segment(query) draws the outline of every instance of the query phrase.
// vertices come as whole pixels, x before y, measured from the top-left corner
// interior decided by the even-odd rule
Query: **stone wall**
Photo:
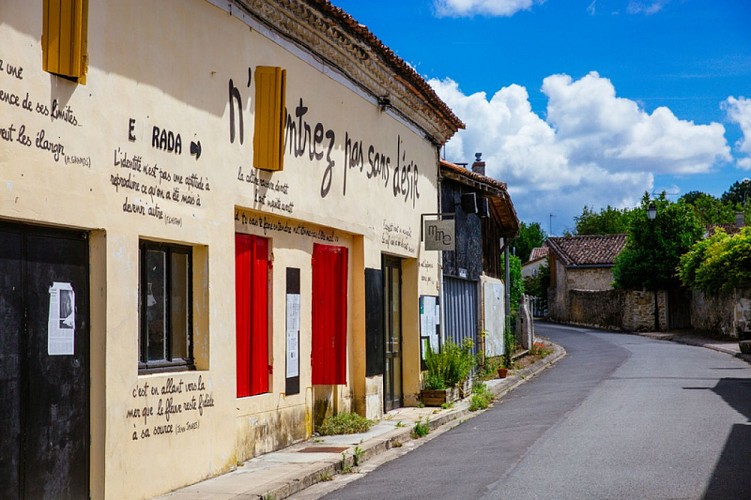
[[[751,333],[751,289],[736,289],[732,292],[708,296],[697,290],[692,291],[691,310],[691,321],[694,328],[700,330],[718,333],[732,337],[748,337]]]
[[[655,313],[654,308],[655,300],[653,291],[641,290],[633,290],[625,292],[622,328],[627,331],[655,331]],[[667,329],[667,297],[665,291],[658,291],[658,312],[659,330],[663,331]]]
[[[624,312],[625,293],[620,290],[593,291],[589,290],[573,290],[569,292],[570,316],[570,321],[575,324],[591,326],[602,328],[620,330],[622,327]]]

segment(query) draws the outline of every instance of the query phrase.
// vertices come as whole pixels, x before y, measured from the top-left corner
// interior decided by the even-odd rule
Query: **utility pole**
[[[550,213],[549,216],[549,231],[548,236],[553,236],[552,229],[552,219],[554,216],[554,214]]]

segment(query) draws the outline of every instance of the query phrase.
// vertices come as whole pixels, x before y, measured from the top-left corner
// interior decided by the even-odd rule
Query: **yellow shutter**
[[[85,71],[86,40],[88,0],[43,0],[43,24],[42,43],[43,69],[48,72],[64,76],[77,78],[81,81],[84,77]]]
[[[271,170],[283,170],[284,146],[286,75],[286,71],[278,67],[272,67],[258,66],[255,71],[255,104],[253,152],[253,166],[258,169]]]

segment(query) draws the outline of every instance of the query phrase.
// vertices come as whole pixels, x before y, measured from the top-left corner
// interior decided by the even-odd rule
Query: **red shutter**
[[[346,384],[346,355],[347,340],[346,336],[347,314],[347,249],[342,247],[314,244],[313,258],[312,351],[311,359],[313,384]]]
[[[250,235],[237,233],[236,238],[236,316],[237,398],[268,392],[269,371],[268,366],[268,240]]]
[[[268,254],[268,240],[263,238],[255,237],[253,245],[253,258],[251,266],[251,345],[250,388],[251,395],[266,393],[269,389],[268,323],[268,271],[269,267]]]

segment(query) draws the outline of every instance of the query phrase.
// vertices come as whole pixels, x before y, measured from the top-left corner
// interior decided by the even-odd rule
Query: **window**
[[[43,69],[48,72],[74,79],[81,83],[85,83],[87,38],[87,28],[88,0],[43,0],[43,22],[42,45]]]
[[[139,306],[140,324],[139,347],[139,369],[143,371],[165,371],[178,368],[193,368],[192,335],[192,252],[190,247],[142,241],[140,245],[140,285]]]
[[[278,67],[258,66],[255,71],[255,81],[256,85],[255,98],[255,103],[253,155],[253,166],[258,169],[269,170],[283,170],[284,142],[284,133],[286,114],[285,102],[286,84],[286,71]]]
[[[236,317],[237,397],[245,397],[269,392],[269,376],[271,369],[269,362],[269,341],[268,314],[269,297],[268,279],[270,264],[268,253],[268,239],[246,234],[236,233],[235,238],[236,270]]]

